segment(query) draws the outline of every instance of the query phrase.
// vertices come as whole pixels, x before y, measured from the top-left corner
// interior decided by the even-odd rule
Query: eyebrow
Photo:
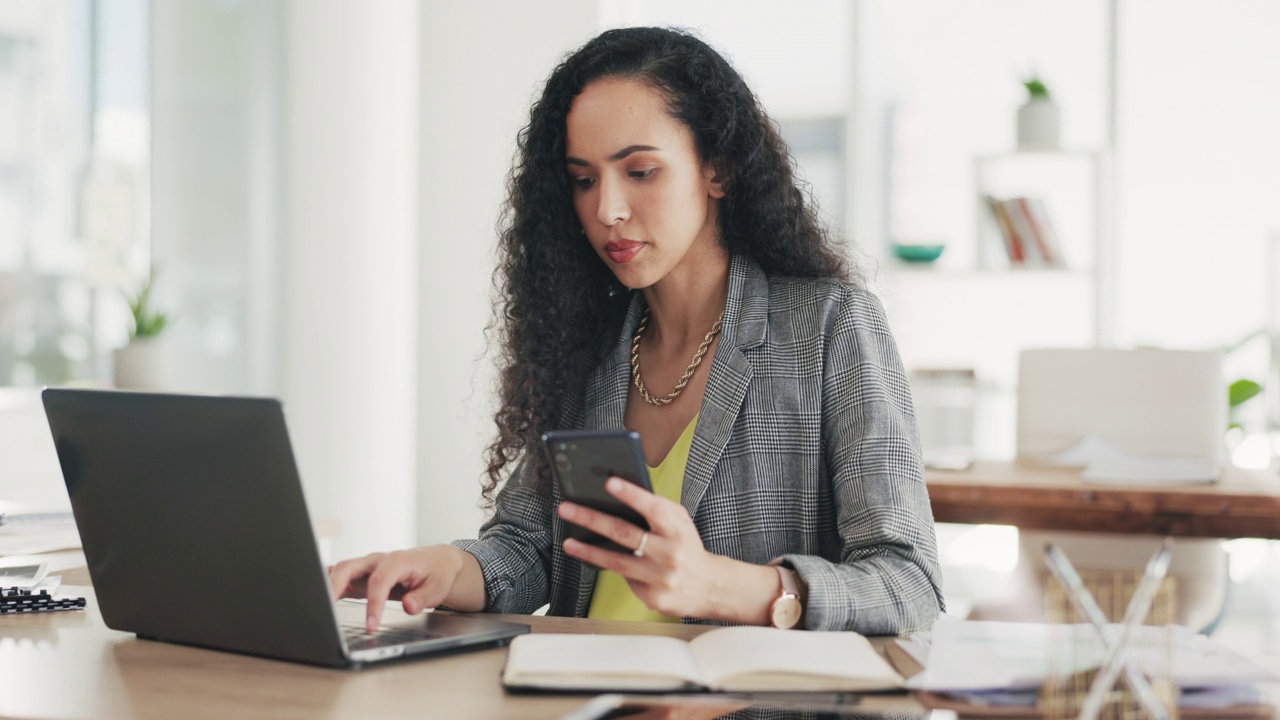
[[[630,145],[615,153],[609,157],[609,161],[619,161],[637,152],[652,151],[661,151],[661,148],[647,145]],[[590,166],[590,163],[580,158],[569,156],[566,160],[566,164],[578,166]]]

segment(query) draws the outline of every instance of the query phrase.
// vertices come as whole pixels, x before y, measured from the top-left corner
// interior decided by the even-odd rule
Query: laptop
[[[506,643],[530,629],[525,625],[430,611],[413,625],[364,633],[363,612],[341,613],[333,601],[310,521],[280,402],[274,399],[202,396],[49,388],[42,397],[100,611],[107,626],[151,639],[330,667],[350,668],[391,659]],[[350,628],[339,623],[339,614],[348,614]]]

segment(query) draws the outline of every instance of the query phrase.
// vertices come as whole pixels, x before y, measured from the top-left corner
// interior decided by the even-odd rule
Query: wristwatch
[[[798,587],[793,571],[781,566],[776,566],[780,576],[782,587],[780,595],[773,601],[770,611],[771,623],[773,627],[784,629],[794,628],[798,623],[802,615],[803,610]]]

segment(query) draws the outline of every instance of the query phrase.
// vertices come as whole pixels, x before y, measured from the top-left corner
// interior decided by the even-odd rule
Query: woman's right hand
[[[478,562],[471,554],[450,545],[437,545],[385,553],[374,553],[363,557],[343,561],[329,568],[329,578],[334,598],[367,598],[366,629],[371,633],[379,627],[387,599],[400,599],[406,613],[413,614],[443,604],[462,611],[482,611],[485,604],[485,592],[482,573]]]

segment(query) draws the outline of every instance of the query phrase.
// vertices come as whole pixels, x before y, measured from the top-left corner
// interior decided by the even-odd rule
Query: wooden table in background
[[[1200,485],[1137,485],[1087,484],[1080,479],[1078,469],[1046,467],[1028,463],[980,461],[965,471],[927,470],[926,479],[936,522],[1012,525],[1027,529],[1103,532],[1191,537],[1280,539],[1280,476],[1269,471],[1228,468],[1219,483]]]

